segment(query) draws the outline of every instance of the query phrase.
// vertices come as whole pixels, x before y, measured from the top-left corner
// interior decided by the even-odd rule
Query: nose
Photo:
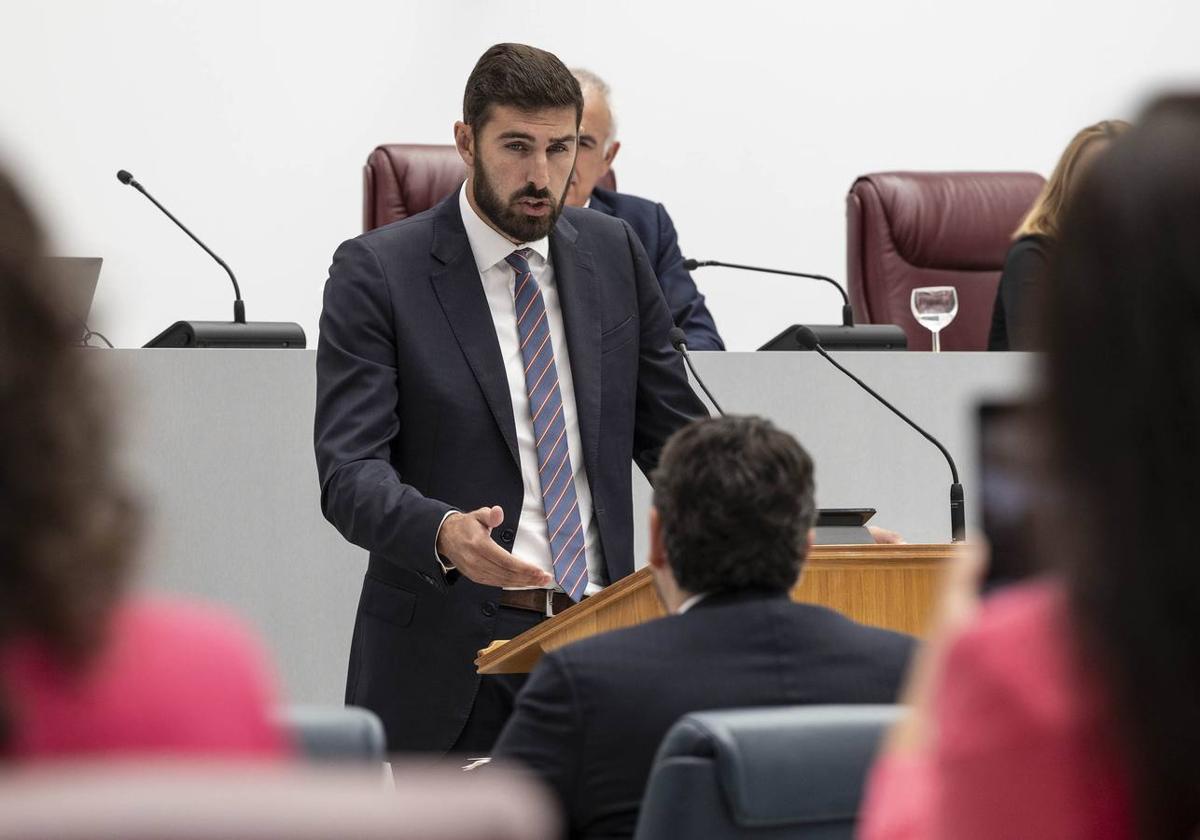
[[[527,174],[528,181],[534,186],[534,188],[539,190],[548,188],[550,180],[548,155],[544,152],[532,156],[530,168]]]

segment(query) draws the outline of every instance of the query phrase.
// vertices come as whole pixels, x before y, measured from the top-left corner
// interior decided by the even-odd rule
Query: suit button
[[[514,541],[515,533],[511,528],[506,528],[501,532],[500,537],[501,541],[507,544],[510,544]]]
[[[489,601],[482,604],[482,613],[486,616],[490,617],[495,615],[497,611],[497,604],[493,602]]]

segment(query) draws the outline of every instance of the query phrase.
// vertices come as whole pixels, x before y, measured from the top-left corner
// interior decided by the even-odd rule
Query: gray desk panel
[[[140,491],[150,519],[144,554],[143,585],[157,590],[199,595],[231,606],[262,633],[277,662],[288,698],[298,702],[340,703],[355,605],[367,555],[344,541],[322,517],[311,440],[315,380],[313,351],[96,350],[92,357],[117,388],[120,405],[123,461]],[[823,507],[870,506],[878,508],[877,523],[901,530],[913,542],[948,540],[948,471],[935,449],[816,356],[805,354],[696,354],[696,365],[727,411],[764,414],[797,435],[817,460],[818,500]],[[1030,359],[1020,354],[911,354],[857,353],[838,358],[940,437],[956,456],[966,489],[969,521],[976,515],[972,407],[981,396],[1011,394],[1027,381]],[[635,491],[636,551],[641,565],[649,489],[639,475]]]

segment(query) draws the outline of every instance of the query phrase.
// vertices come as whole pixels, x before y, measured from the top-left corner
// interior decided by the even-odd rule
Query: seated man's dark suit
[[[595,188],[591,194],[589,208],[624,220],[630,224],[648,253],[675,324],[685,332],[689,350],[725,350],[712,317],[691,275],[684,267],[675,226],[663,205],[636,196]]]
[[[506,518],[491,537],[511,551],[522,507],[523,489],[512,404],[494,323],[464,227],[457,191],[431,210],[344,242],[335,253],[325,291],[318,346],[315,445],[323,513],[349,541],[371,552],[352,637],[346,702],[374,710],[384,721],[390,750],[446,751],[453,746],[470,713],[479,682],[472,660],[494,637],[500,590],[442,570],[435,553],[436,536],[446,512],[500,505]],[[572,372],[584,460],[609,583],[632,572],[631,462],[648,471],[669,434],[704,412],[669,341],[670,317],[644,250],[627,224],[595,213],[567,208],[549,237]]]
[[[494,750],[495,759],[522,761],[552,786],[565,806],[571,837],[631,837],[654,756],[667,730],[685,713],[710,709],[799,704],[894,703],[914,642],[909,636],[861,625],[823,607],[792,603],[786,595],[743,593],[708,597],[685,613],[587,639],[545,655],[518,697],[516,707]]]

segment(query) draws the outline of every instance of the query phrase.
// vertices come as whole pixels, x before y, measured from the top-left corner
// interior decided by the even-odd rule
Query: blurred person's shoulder
[[[1101,708],[1098,685],[1088,675],[1069,616],[1066,594],[1059,581],[1044,579],[1007,588],[985,600],[972,624],[954,641],[948,657],[941,700],[951,706],[971,703],[974,715],[990,714],[990,734],[997,738],[1030,736],[1039,733],[1076,731],[1092,727]],[[950,731],[948,741],[956,741],[958,733]],[[975,725],[963,719],[969,728]]]
[[[223,606],[179,597],[154,595],[131,598],[119,606],[113,617],[113,630],[117,633],[137,635],[150,630],[178,637],[205,638],[215,643],[234,644],[256,644],[254,635],[245,623],[231,610]]]
[[[1012,650],[1014,642],[1040,641],[1051,642],[1050,649],[1038,649],[1047,654],[1061,653],[1066,620],[1066,596],[1059,581],[1046,578],[1011,586],[996,592],[983,600],[976,618],[963,632],[955,647],[968,646],[995,656],[1004,656]],[[1023,651],[1024,658],[1028,658],[1032,651]]]
[[[244,623],[224,608],[175,599],[138,597],[117,606],[105,628],[96,628],[104,643],[94,658],[82,667],[74,667],[39,640],[30,636],[6,647],[2,661],[6,687],[20,723],[11,745],[14,755],[33,756],[108,753],[197,753],[248,756],[275,756],[289,752],[283,734],[275,720],[277,698],[274,675],[262,645]]]
[[[176,685],[164,685],[164,689],[173,693],[177,687],[190,683],[203,684],[203,690],[215,700],[221,695],[258,707],[274,702],[275,676],[266,650],[259,637],[244,620],[225,606],[173,597],[153,596],[131,599],[119,608],[113,618],[108,653],[115,668],[131,671],[145,670],[149,678],[176,679]],[[186,677],[176,664],[186,662]]]

